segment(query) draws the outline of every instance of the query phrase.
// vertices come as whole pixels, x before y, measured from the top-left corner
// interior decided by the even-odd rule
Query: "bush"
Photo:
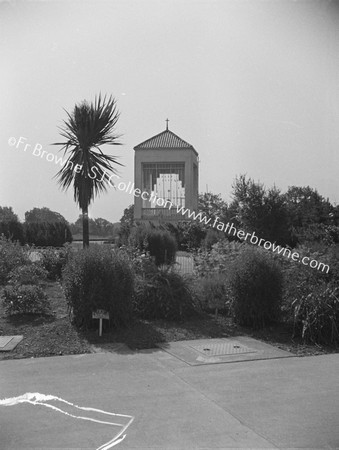
[[[63,283],[67,302],[73,316],[74,323],[78,326],[89,327],[92,323],[92,312],[98,309],[102,309],[110,312],[110,326],[126,325],[130,321],[132,310],[132,298],[134,290],[134,280],[130,262],[126,255],[121,252],[108,249],[101,246],[94,245],[74,253],[70,254],[67,262],[63,271]]]
[[[199,276],[203,277],[207,274],[222,273],[226,273],[230,272],[231,268],[234,264],[234,262],[246,246],[246,244],[233,241],[231,243],[227,240],[221,240],[215,244],[213,244],[211,250],[199,250],[194,255],[194,259],[196,271]]]
[[[152,230],[147,236],[147,249],[151,256],[155,257],[155,264],[158,266],[165,264],[169,264],[174,263],[176,254],[176,242],[173,236],[169,232],[157,230]]]
[[[294,334],[300,335],[302,339],[316,344],[335,345],[339,343],[339,332],[338,328],[339,320],[339,288],[324,282],[320,283],[309,292],[297,293],[298,295],[292,303],[294,315]]]
[[[134,228],[131,234],[129,242],[140,250],[148,251],[151,256],[154,257],[155,264],[158,266],[165,264],[170,264],[175,261],[176,249],[176,240],[168,231],[151,227],[141,225]]]
[[[214,273],[209,276],[201,278],[196,280],[196,282],[199,286],[198,291],[199,289],[198,297],[199,295],[201,308],[207,311],[214,310],[217,317],[219,311],[229,311],[229,293],[226,279],[224,274],[218,273]]]
[[[145,319],[164,319],[175,320],[184,318],[190,315],[194,312],[194,303],[192,294],[187,280],[178,274],[167,270],[158,270],[155,274],[144,277],[137,277],[136,290],[134,301],[134,307],[138,316]]]
[[[209,229],[206,234],[202,247],[206,250],[209,251],[211,250],[213,245],[218,243],[220,241],[226,240],[225,235],[226,234],[217,231],[213,229]]]
[[[30,262],[27,251],[17,243],[14,243],[2,236],[0,236],[0,285],[4,284],[8,281],[8,277],[11,271],[16,267],[22,265],[29,264]]]
[[[232,297],[232,310],[235,321],[241,325],[248,326],[255,328],[261,328],[272,322],[276,321],[280,315],[280,309],[282,298],[283,279],[281,268],[272,258],[270,254],[265,254],[264,250],[249,247],[244,249],[237,259],[230,275],[230,286]]]
[[[4,289],[3,296],[3,301],[6,313],[10,315],[28,313],[42,314],[48,312],[49,304],[48,297],[41,288],[42,287],[29,285],[19,286],[15,285]]]
[[[52,248],[44,249],[41,253],[42,256],[41,263],[44,268],[47,272],[47,279],[54,281],[60,279],[62,276],[62,271],[65,265],[71,250],[71,247],[66,244],[63,249],[56,249]]]
[[[47,272],[40,265],[35,263],[25,265],[17,267],[11,271],[8,278],[10,283],[16,285],[38,285],[47,278]]]
[[[199,248],[206,236],[206,231],[203,225],[198,223],[194,221],[190,221],[186,222],[179,222],[175,224],[169,222],[164,225],[167,230],[174,236],[179,250],[182,251],[190,251]]]

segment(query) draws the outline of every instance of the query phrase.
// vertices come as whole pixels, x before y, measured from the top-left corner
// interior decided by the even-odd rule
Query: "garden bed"
[[[50,313],[45,315],[27,314],[21,314],[8,317],[5,313],[2,302],[0,302],[0,335],[23,335],[23,340],[12,352],[0,352],[0,359],[10,359],[36,357],[86,353],[90,351],[90,347],[86,340],[82,338],[69,321],[67,307],[59,282],[48,282],[43,287],[49,299],[51,306]]]
[[[98,337],[98,330],[94,329],[79,333],[69,320],[67,306],[60,284],[56,281],[44,284],[44,289],[49,298],[51,305],[51,312],[46,315],[37,315],[29,314],[6,317],[2,303],[0,303],[0,335],[24,335],[23,341],[11,352],[0,352],[0,359],[11,359],[88,353],[95,351],[95,346],[106,343],[124,343],[134,350],[154,348],[156,343],[208,338],[219,338],[243,335],[252,337],[267,342],[284,350],[290,351],[299,356],[308,356],[334,352],[338,353],[339,349],[304,344],[299,340],[291,340],[292,330],[283,324],[256,331],[236,326],[231,319],[220,315],[216,320],[213,314],[204,314],[195,316],[188,320],[172,322],[161,320],[148,321],[144,320],[135,320],[129,327],[103,333],[102,337]]]

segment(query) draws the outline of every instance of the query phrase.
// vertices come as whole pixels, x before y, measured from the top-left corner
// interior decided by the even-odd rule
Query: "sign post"
[[[104,319],[108,320],[110,319],[109,314],[110,313],[104,310],[97,310],[93,312],[92,313],[92,318],[95,319],[99,319],[99,335],[101,338],[102,334],[102,320]]]

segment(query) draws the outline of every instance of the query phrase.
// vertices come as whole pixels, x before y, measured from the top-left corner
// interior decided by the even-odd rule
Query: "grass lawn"
[[[1,301],[0,305],[0,336],[23,335],[23,340],[12,352],[0,352],[0,359],[10,359],[85,353],[94,352],[101,344],[105,347],[111,343],[125,343],[133,350],[154,348],[156,343],[182,340],[208,338],[218,338],[241,335],[251,336],[292,352],[300,356],[313,355],[334,352],[339,350],[303,344],[301,341],[291,339],[292,331],[283,325],[279,325],[255,332],[235,325],[231,318],[220,316],[216,320],[213,315],[205,314],[180,322],[170,322],[161,320],[153,321],[140,320],[133,323],[128,328],[105,332],[99,338],[97,329],[81,332],[75,329],[69,320],[67,306],[60,283],[56,282],[46,284],[45,289],[51,304],[51,311],[49,315],[19,315],[10,317],[6,317]]]

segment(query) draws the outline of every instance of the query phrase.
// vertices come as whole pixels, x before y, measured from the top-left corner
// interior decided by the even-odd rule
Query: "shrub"
[[[101,246],[94,245],[74,253],[70,254],[67,262],[63,271],[63,283],[67,302],[70,309],[72,311],[74,323],[78,326],[89,327],[92,323],[92,312],[98,309],[102,309],[110,312],[110,326],[115,325],[125,325],[130,321],[132,310],[132,297],[134,290],[134,280],[130,262],[126,255],[118,251],[112,251]]]
[[[300,335],[303,340],[312,342],[316,344],[334,345],[339,343],[339,332],[338,328],[339,320],[339,288],[324,282],[319,284],[308,293],[299,293],[292,303],[294,314],[294,333]]]
[[[206,236],[203,242],[203,248],[209,251],[211,250],[213,245],[219,243],[217,242],[222,241],[226,239],[225,234],[217,231],[213,229],[209,229],[206,234]]]
[[[9,283],[16,285],[38,285],[47,278],[47,272],[40,265],[35,263],[31,263],[23,266],[19,266],[12,270],[9,275]]]
[[[178,274],[167,269],[161,269],[154,274],[147,277],[137,277],[136,290],[134,301],[134,307],[136,312],[141,318],[148,319],[165,319],[174,320],[181,319],[190,315],[194,312],[194,303],[192,294],[187,280]]]
[[[42,256],[41,263],[44,268],[47,272],[47,279],[54,281],[62,277],[62,271],[66,263],[68,257],[71,251],[71,247],[67,244],[65,244],[64,248],[60,249],[56,249],[52,248],[44,249],[41,253]]]
[[[227,240],[221,240],[212,246],[211,250],[200,250],[194,254],[195,267],[198,275],[203,277],[207,274],[222,273],[228,273],[233,265],[238,255],[246,248],[246,244],[233,241],[231,243]]]
[[[175,239],[169,232],[157,230],[152,230],[147,236],[147,250],[149,251],[150,255],[154,257],[156,266],[159,266],[165,264],[170,264],[175,261],[176,249],[176,243]]]
[[[165,228],[174,236],[179,250],[184,251],[190,251],[199,248],[206,236],[206,231],[203,225],[198,223],[194,221],[189,221],[185,222],[178,222],[176,225],[170,222],[165,224]]]
[[[3,296],[3,301],[6,313],[10,315],[28,313],[42,314],[48,312],[49,304],[48,297],[41,288],[42,287],[29,285],[19,286],[15,285],[4,289]]]
[[[30,262],[27,251],[17,243],[14,243],[2,236],[0,236],[0,285],[5,284],[8,280],[9,273],[16,267],[22,265],[29,264]]]
[[[139,250],[148,251],[152,257],[154,257],[155,264],[158,266],[165,264],[170,264],[175,261],[176,249],[177,246],[175,238],[167,230],[158,229],[151,226],[145,226],[141,225],[134,228],[129,240],[129,243],[133,246],[137,247]]]
[[[200,302],[202,309],[207,311],[214,310],[217,318],[219,310],[224,311],[229,309],[229,295],[227,283],[226,279],[224,274],[219,273],[214,273],[209,276],[201,278],[196,280],[200,287],[199,291]]]
[[[232,297],[232,310],[235,321],[241,325],[248,326],[255,328],[260,328],[278,319],[280,314],[280,308],[282,297],[283,278],[281,268],[272,258],[270,254],[265,254],[264,250],[249,247],[244,249],[237,259],[230,275],[230,286]]]

